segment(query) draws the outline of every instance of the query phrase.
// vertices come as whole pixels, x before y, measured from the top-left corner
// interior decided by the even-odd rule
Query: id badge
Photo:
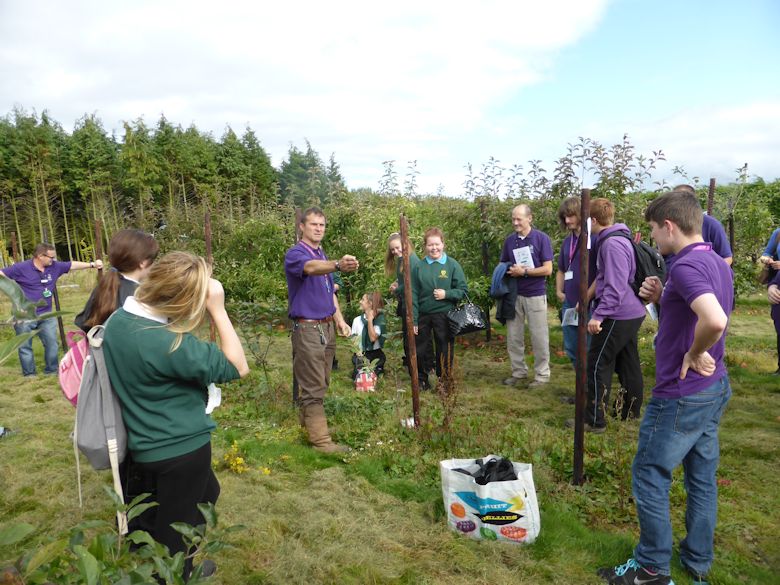
[[[43,291],[42,295],[44,298],[48,298],[52,296],[52,292],[47,288],[46,287]]]
[[[565,272],[565,276],[564,277],[565,281],[572,280],[574,275],[572,270],[569,270]]]

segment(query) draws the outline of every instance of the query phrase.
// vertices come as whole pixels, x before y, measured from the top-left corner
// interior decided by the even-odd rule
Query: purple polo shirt
[[[724,228],[720,221],[705,213],[703,217],[702,234],[703,240],[712,244],[712,249],[722,258],[728,258],[733,256],[733,254]],[[675,260],[675,255],[671,254],[664,257],[668,272]]]
[[[32,259],[16,263],[1,270],[7,277],[17,282],[27,299],[33,302],[44,300],[46,304],[36,309],[36,315],[52,311],[53,290],[57,280],[61,275],[71,271],[71,261],[55,261],[41,272],[34,265]]]
[[[576,305],[579,300],[580,266],[580,257],[579,248],[580,238],[585,234],[581,231],[580,236],[575,236],[571,233],[564,239],[561,247],[561,251],[558,258],[558,270],[564,274],[569,271],[573,271],[573,278],[569,280],[564,280],[564,291],[566,302],[572,306]],[[596,254],[593,248],[593,242],[595,238],[591,234],[591,248],[589,251],[589,258],[588,285],[591,285],[596,276]]]
[[[677,255],[672,269],[669,274],[660,301],[661,313],[656,346],[656,385],[653,390],[653,397],[664,399],[672,399],[694,394],[708,387],[727,374],[724,362],[725,344],[725,333],[708,352],[716,362],[716,369],[713,375],[706,377],[690,369],[684,380],[678,379],[684,355],[691,347],[698,318],[689,305],[702,294],[713,293],[727,316],[731,313],[733,302],[733,278],[731,269],[707,242],[690,244]]]
[[[507,237],[503,246],[500,261],[516,264],[513,250],[517,248],[529,247],[535,268],[541,267],[544,262],[553,261],[553,251],[551,241],[548,235],[541,231],[533,228],[525,238],[520,237],[516,232]],[[525,297],[541,296],[546,295],[545,277],[541,276],[516,277],[518,295]]]
[[[301,241],[287,250],[285,257],[285,271],[288,288],[288,314],[291,319],[311,319],[320,320],[331,316],[336,312],[333,297],[333,281],[332,274],[320,275],[304,275],[304,265],[310,260],[328,260],[321,246],[315,249]]]

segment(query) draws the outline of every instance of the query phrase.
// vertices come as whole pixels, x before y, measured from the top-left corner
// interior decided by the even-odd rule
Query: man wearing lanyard
[[[558,269],[556,275],[556,294],[558,299],[562,304],[562,319],[566,317],[566,311],[575,308],[579,299],[580,267],[579,243],[582,231],[581,220],[581,202],[579,197],[569,197],[562,202],[558,211],[558,216],[561,227],[570,232],[563,241],[558,259]],[[563,333],[564,351],[576,369],[577,356],[578,326],[574,324],[569,324],[564,320],[562,327]],[[591,251],[589,258],[588,285],[591,285],[596,275],[596,255]],[[588,336],[588,345],[591,337]]]
[[[304,211],[300,225],[301,240],[287,251],[285,257],[285,270],[288,288],[288,315],[292,321],[293,373],[299,388],[298,404],[300,411],[300,418],[308,433],[309,441],[315,449],[327,453],[348,450],[344,446],[334,443],[330,436],[324,409],[323,400],[328,387],[335,350],[335,338],[337,330],[343,336],[350,336],[351,328],[343,319],[334,290],[333,272],[353,272],[360,266],[354,256],[346,255],[336,261],[329,260],[320,246],[327,226],[323,211],[317,207],[312,207]]]
[[[535,380],[529,385],[530,389],[548,383],[550,378],[549,355],[549,334],[547,316],[546,277],[552,274],[552,264],[553,254],[551,241],[548,235],[532,227],[533,216],[529,204],[520,204],[512,210],[512,222],[515,233],[506,238],[500,260],[510,264],[506,274],[516,279],[518,296],[515,305],[515,316],[507,321],[507,346],[512,369],[512,376],[502,382],[510,386],[515,386],[528,377],[528,367],[525,361],[524,322],[527,317],[534,354]]]
[[[73,261],[63,262],[57,261],[55,247],[48,243],[41,243],[35,246],[32,259],[16,263],[0,271],[1,275],[15,281],[20,287],[28,300],[34,303],[44,301],[36,310],[36,315],[51,312],[53,292],[58,278],[71,270],[80,270],[92,268],[102,269],[102,261],[86,262]],[[25,321],[14,324],[16,335],[37,330],[44,348],[45,364],[44,374],[56,374],[58,370],[58,346],[55,317],[41,320]],[[23,376],[36,376],[36,368],[32,346],[32,338],[20,346],[18,351]]]
[[[674,470],[682,464],[687,495],[686,535],[679,545],[679,561],[697,584],[705,584],[714,555],[713,537],[717,519],[717,471],[719,460],[719,428],[721,417],[732,392],[724,360],[726,331],[733,300],[733,277],[730,268],[702,237],[702,210],[693,194],[667,193],[652,201],[644,215],[651,227],[651,234],[662,254],[674,253],[676,257],[664,288],[657,276],[646,278],[639,293],[645,301],[661,303],[656,360],[656,383],[640,426],[637,451],[632,468],[632,486],[640,527],[639,541],[632,558],[622,565],[598,570],[599,575],[611,584],[667,585],[671,583],[670,571],[673,543],[669,496]]]

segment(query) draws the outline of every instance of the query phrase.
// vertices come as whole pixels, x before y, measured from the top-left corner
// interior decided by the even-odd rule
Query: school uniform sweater
[[[191,334],[185,334],[179,347],[171,353],[171,346],[176,336],[160,322],[131,313],[122,307],[112,316],[106,327],[103,344],[107,368],[112,385],[122,405],[122,414],[128,433],[128,446],[135,461],[146,463],[160,461],[192,452],[209,442],[211,431],[217,426],[205,412],[208,384],[225,382],[239,378],[239,373],[216,344],[202,341]]]
[[[425,259],[419,261],[412,273],[413,305],[414,322],[417,323],[420,314],[445,313],[455,307],[464,297],[467,293],[467,282],[462,268],[458,262],[448,255],[444,264],[437,261],[430,263]],[[433,289],[445,289],[445,300],[436,300],[433,296]]]

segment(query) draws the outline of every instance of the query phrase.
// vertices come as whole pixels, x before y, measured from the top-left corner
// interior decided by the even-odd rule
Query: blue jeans
[[[562,326],[563,335],[564,351],[566,355],[570,360],[576,370],[577,362],[578,328],[577,326]],[[566,310],[575,306],[570,303],[566,300],[564,300],[562,306],[562,310],[561,317]],[[586,348],[590,347],[591,336],[587,333],[586,338]],[[590,319],[590,313],[588,313],[588,319]]]
[[[719,444],[718,433],[721,416],[731,395],[728,376],[724,376],[705,389],[695,394],[677,399],[650,398],[640,427],[637,451],[632,468],[632,486],[640,527],[640,539],[633,556],[642,566],[654,568],[663,575],[670,575],[673,539],[669,508],[669,494],[673,470],[682,463],[687,496],[686,517],[686,536],[680,544],[680,559],[685,566],[703,575],[708,572],[713,559],[713,538],[717,517],[717,490],[716,473],[719,462]]]
[[[54,374],[58,372],[58,360],[57,321],[55,317],[43,320],[27,321],[16,324],[14,328],[17,335],[35,330],[39,331],[38,335],[44,347],[45,369],[45,374]],[[18,350],[23,375],[28,376],[37,374],[31,338],[21,345]]]

